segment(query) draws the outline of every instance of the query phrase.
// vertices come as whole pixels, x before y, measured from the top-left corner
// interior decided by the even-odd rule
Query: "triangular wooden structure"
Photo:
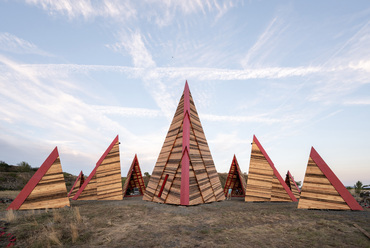
[[[58,151],[56,147],[41,166],[32,177],[14,200],[9,206],[7,210],[13,209],[14,210],[38,209],[53,208],[60,208],[71,205],[67,196],[67,191]]]
[[[188,83],[186,82],[184,91],[171,124],[154,169],[143,198],[144,200],[179,205],[194,205],[223,200],[225,199],[221,185],[204,133],[192,96],[189,90]]]
[[[75,200],[122,200],[122,184],[120,163],[119,140],[117,135],[105,152],[96,164],[96,166],[72,199]]]
[[[139,190],[139,195],[143,195],[145,191],[145,186],[140,167],[138,159],[136,153],[135,156],[133,160],[130,168],[127,175],[125,183],[123,187],[123,197],[132,196],[134,196],[129,194],[132,193],[135,187]]]
[[[300,198],[300,192],[301,192],[294,179],[294,178],[289,171],[288,171],[286,175],[286,177],[285,181],[287,185],[292,192],[294,196],[295,196],[297,200],[298,199]]]
[[[252,147],[250,163],[246,190],[245,201],[249,202],[258,201],[297,201],[293,194],[288,187],[276,169],[273,163],[256,137],[257,136],[253,136],[253,140]]]
[[[84,181],[84,175],[82,171],[81,171],[79,175],[75,181],[69,193],[68,192],[68,197],[71,198],[73,198],[76,193],[78,192],[79,188],[83,185]]]
[[[317,152],[312,146],[307,167],[298,207],[302,209],[322,209],[345,210],[363,210],[354,198],[344,186]]]
[[[227,195],[228,189],[232,189],[231,197],[245,197],[246,190],[246,186],[247,184],[244,176],[240,169],[240,167],[238,163],[235,154],[234,156],[231,165],[230,169],[224,188],[224,193],[226,197]]]

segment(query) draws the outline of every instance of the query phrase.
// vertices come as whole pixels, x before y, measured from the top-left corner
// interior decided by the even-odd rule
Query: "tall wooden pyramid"
[[[71,205],[67,196],[67,191],[58,151],[56,147],[41,166],[32,177],[14,200],[9,206],[7,210],[13,209],[14,210],[38,209],[53,208],[60,208]]]
[[[225,199],[221,185],[204,133],[193,99],[186,81],[184,91],[171,124],[154,169],[143,198],[144,200],[179,205],[194,205],[223,200]]]
[[[246,192],[246,186],[247,184],[245,178],[242,173],[241,171],[235,155],[234,156],[231,165],[230,169],[224,188],[224,193],[226,197],[229,188],[233,189],[232,190],[231,196],[234,197],[244,197]]]
[[[317,152],[312,146],[307,167],[298,207],[302,209],[322,209],[345,210],[363,210],[354,198],[344,186]]]
[[[83,185],[84,181],[84,175],[82,171],[81,171],[79,175],[73,185],[69,193],[68,192],[68,197],[71,198],[73,198],[76,193],[78,192],[79,188]]]
[[[127,175],[125,183],[123,187],[123,197],[128,196],[130,196],[130,193],[133,192],[134,188],[138,188],[140,194],[138,195],[143,195],[145,191],[145,186],[140,167],[138,159],[136,153],[135,156],[133,160],[130,168]]]
[[[250,163],[246,190],[245,201],[249,202],[258,201],[297,201],[293,194],[288,187],[276,169],[273,163],[256,137],[255,135],[253,139]]]
[[[297,200],[298,199],[300,198],[300,192],[301,192],[294,179],[294,178],[289,171],[288,171],[286,175],[285,183],[286,183],[289,188],[292,192],[294,196],[295,196]]]
[[[120,160],[119,143],[118,134],[96,164],[96,166],[72,199],[75,200],[122,200],[122,184],[121,173]]]

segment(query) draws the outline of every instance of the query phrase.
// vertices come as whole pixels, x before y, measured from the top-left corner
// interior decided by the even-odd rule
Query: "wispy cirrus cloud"
[[[279,38],[285,31],[288,25],[284,23],[281,17],[274,17],[270,22],[262,34],[258,38],[254,45],[250,48],[245,56],[241,61],[242,68],[254,68],[258,67],[265,66],[266,62],[266,58],[270,55],[271,51],[275,50],[277,46],[277,41]]]
[[[0,50],[13,53],[24,54],[35,54],[45,56],[51,56],[50,54],[40,49],[34,44],[33,43],[18,37],[12,34],[5,32],[1,33],[0,31]]]
[[[69,19],[73,19],[81,17],[85,19],[92,19],[97,17],[101,17],[110,18],[121,20],[126,20],[135,18],[137,13],[136,9],[132,6],[131,2],[127,1],[120,1],[116,0],[110,1],[105,0],[101,1],[79,0],[64,0],[60,1],[38,0],[25,0],[26,4],[34,5],[41,8],[45,11],[50,15],[59,15],[68,17]]]
[[[134,108],[115,106],[101,106],[95,105],[93,106],[92,106],[95,110],[101,113],[109,115],[118,115],[126,117],[138,117],[153,118],[157,117],[162,116],[162,113],[158,110],[142,108]]]
[[[82,17],[85,20],[97,18],[97,17],[110,18],[116,21],[128,21],[140,19],[150,22],[154,21],[155,24],[161,27],[170,25],[174,19],[180,14],[185,16],[196,13],[206,14],[208,12],[216,12],[216,20],[225,14],[228,10],[234,6],[233,1],[224,1],[208,0],[204,1],[198,0],[190,0],[185,2],[181,1],[172,1],[150,0],[142,1],[138,2],[132,1],[106,0],[101,1],[81,0],[63,0],[59,1],[41,0],[24,0],[27,4],[36,6],[43,9],[45,11],[50,15],[54,16],[56,15],[65,16],[70,20]]]

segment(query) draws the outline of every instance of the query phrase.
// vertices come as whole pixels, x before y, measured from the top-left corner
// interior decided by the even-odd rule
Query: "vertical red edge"
[[[273,163],[264,149],[260,143],[255,135],[253,136],[253,140],[261,151],[264,156],[270,165],[273,170],[274,173],[277,178],[289,196],[293,202],[297,202],[298,201],[284,181],[279,173],[276,169]]]
[[[363,209],[349,192],[326,163],[321,157],[316,150],[312,147],[311,149],[310,156],[323,173],[341,196],[352,210],[363,210]]]
[[[7,210],[13,209],[14,210],[18,210],[30,194],[34,189],[45,174],[59,156],[58,150],[56,146],[54,149],[44,162],[31,178],[18,195],[14,200],[8,207]]]
[[[228,187],[229,187],[231,179],[230,180],[231,176],[232,169],[235,159],[235,155],[234,155],[230,168],[227,178],[227,179],[224,186],[224,193],[226,197],[227,195]]]
[[[93,170],[90,174],[88,178],[85,180],[83,184],[75,195],[72,199],[73,200],[77,200],[79,196],[83,191],[92,178],[95,174],[97,169],[116,143],[118,142],[119,136],[117,135],[105,152],[101,157],[96,164],[95,168]]]
[[[126,177],[126,180],[130,180],[132,173],[135,163],[135,162],[137,158],[135,153],[135,156],[129,169]],[[123,197],[125,197],[125,193],[126,194],[129,183],[128,181],[127,186],[125,182],[126,188],[123,189]]]
[[[246,193],[245,190],[246,192],[246,185],[243,184],[244,180],[240,179],[243,177],[244,177],[242,173],[239,165],[236,158],[235,153],[234,155],[234,160],[238,174],[239,174],[239,179],[242,186],[243,192],[244,197]]]
[[[300,194],[301,191],[297,185],[294,179],[294,178],[289,171],[288,169],[288,174],[290,178],[291,176],[293,183],[294,181],[294,184]]]
[[[79,175],[75,181],[69,193],[68,192],[68,197],[69,197],[75,187],[77,183],[78,181],[79,183],[82,174],[82,170]]]
[[[181,162],[181,177],[180,200],[180,205],[189,205],[189,165],[190,161],[189,157],[190,141],[190,96],[189,86],[186,80],[184,91],[184,108],[183,129],[182,150],[183,156]]]

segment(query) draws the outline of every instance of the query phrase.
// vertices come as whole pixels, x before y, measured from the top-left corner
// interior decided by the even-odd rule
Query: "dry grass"
[[[72,239],[72,243],[75,243],[77,241],[78,237],[78,229],[75,223],[70,223],[71,235]]]
[[[12,222],[16,220],[17,218],[17,216],[14,210],[11,209],[7,211],[6,210],[5,219],[7,222]]]
[[[370,247],[370,241],[353,226],[354,222],[370,233],[370,208],[362,212],[338,211],[299,210],[296,203],[246,203],[239,199],[190,207],[182,207],[145,202],[138,198],[131,198],[120,201],[72,201],[72,208],[65,208],[48,212],[40,211],[29,212],[20,216],[10,224],[10,232],[17,236],[17,246],[24,247],[62,246],[67,247],[192,247],[232,247],[236,246],[253,247],[358,247]]]

